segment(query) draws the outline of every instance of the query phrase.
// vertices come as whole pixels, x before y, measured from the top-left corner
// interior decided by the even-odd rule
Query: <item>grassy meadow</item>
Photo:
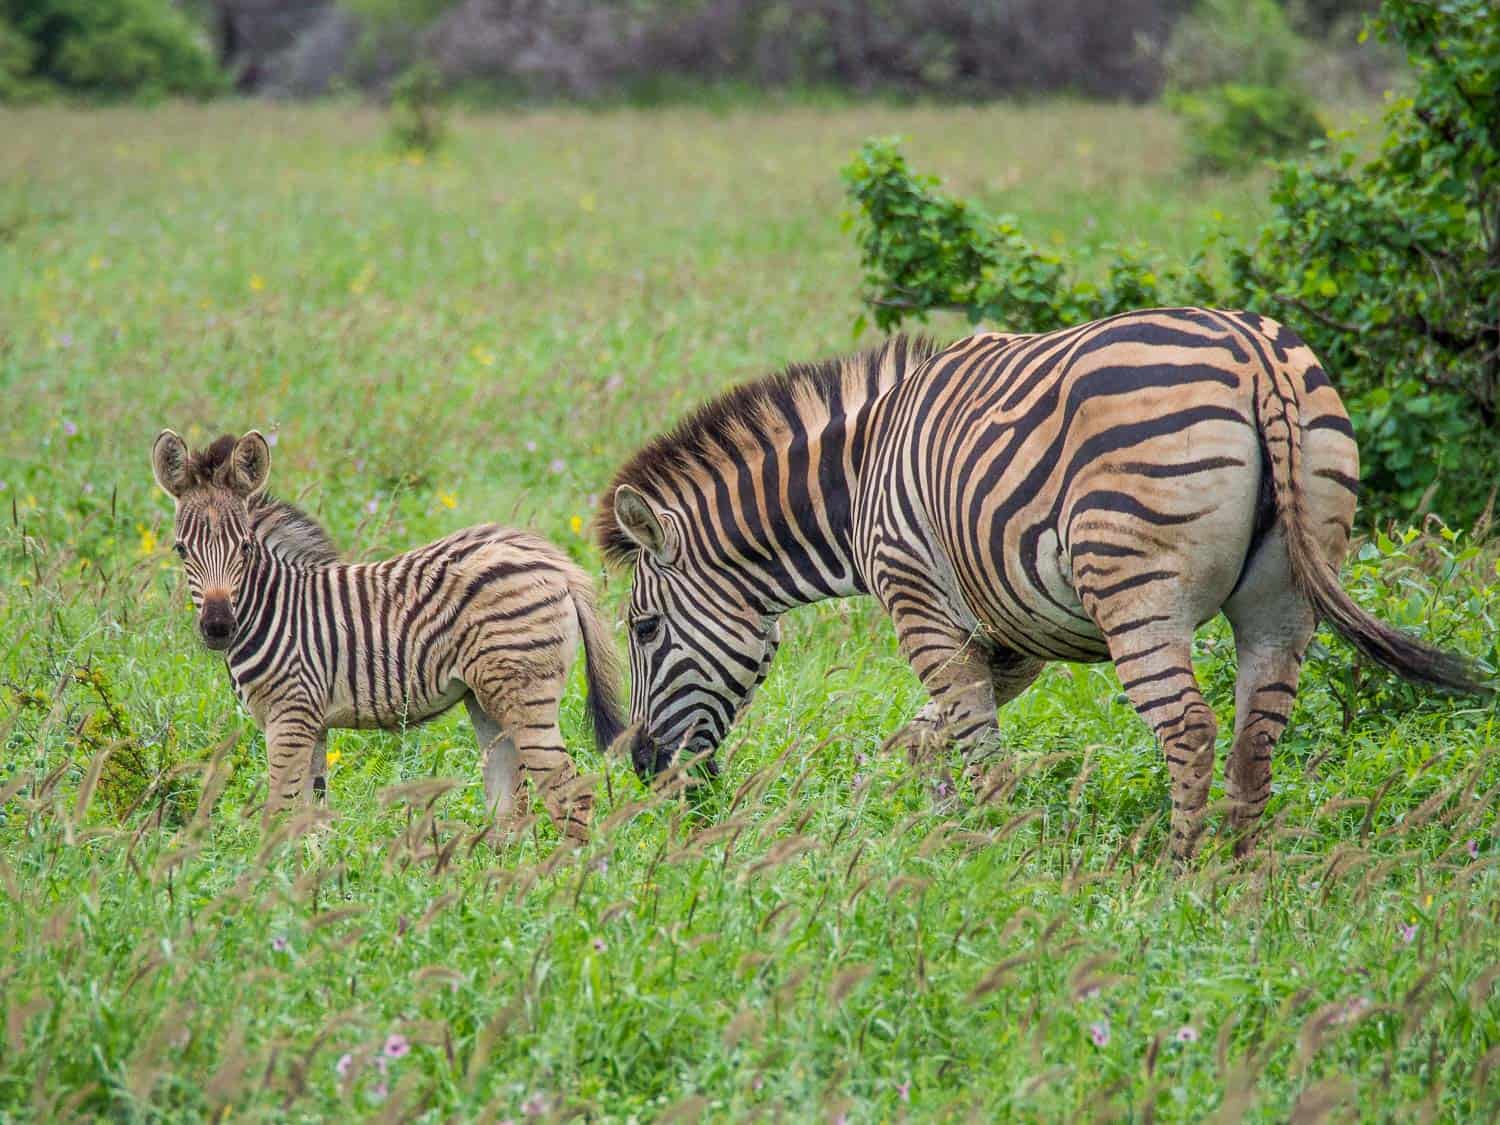
[[[330,824],[260,833],[264,745],[197,636],[170,544],[171,502],[153,486],[147,451],[164,425],[195,442],[256,426],[274,437],[271,489],[317,513],[352,557],[376,557],[478,521],[534,526],[598,571],[585,531],[598,490],[636,445],[714,391],[787,363],[850,349],[859,277],[837,171],[868,134],[904,134],[913,163],[1070,247],[1135,239],[1188,254],[1209,222],[1250,229],[1265,179],[1195,181],[1182,173],[1176,124],[1161,109],[1096,106],[559,111],[461,116],[437,159],[396,158],[370,109],[228,106],[0,113],[0,1122],[100,1116],[118,1120],[919,1120],[1484,1120],[1500,1110],[1500,874],[1496,874],[1500,720],[1493,705],[1426,696],[1361,667],[1336,641],[1314,648],[1292,729],[1279,747],[1266,843],[1241,864],[1220,838],[1181,876],[1164,859],[1167,771],[1109,669],[1056,665],[1001,717],[1019,779],[989,803],[878,749],[923,700],[880,612],[858,601],[793,613],[776,670],[724,750],[724,777],[687,795],[653,793],[585,743],[579,683],[565,701],[564,730],[600,795],[594,843],[570,853],[545,819],[505,841],[486,833],[477,755],[461,713],[401,734],[333,732]],[[1497,666],[1500,548],[1477,535],[1382,534],[1363,547],[1347,579],[1364,605]],[[1226,732],[1233,703],[1233,650],[1221,622],[1202,631],[1200,672]],[[629,581],[604,583],[612,615]]]

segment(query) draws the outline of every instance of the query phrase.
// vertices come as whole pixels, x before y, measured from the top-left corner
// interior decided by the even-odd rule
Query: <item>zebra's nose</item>
[[[200,621],[200,631],[205,644],[211,649],[220,650],[227,646],[233,634],[235,624],[233,616],[227,609],[209,605],[205,609]]]

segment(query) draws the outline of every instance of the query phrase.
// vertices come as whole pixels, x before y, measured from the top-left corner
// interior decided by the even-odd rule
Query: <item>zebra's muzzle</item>
[[[675,756],[675,747],[657,740],[642,730],[631,744],[631,760],[635,771],[642,781],[649,782],[671,765]]]
[[[656,739],[644,733],[637,735],[631,746],[631,757],[633,766],[639,778],[648,783],[678,761],[686,761],[707,751],[708,755],[698,766],[710,777],[719,777],[720,769],[709,740],[696,737],[683,741],[669,742]]]
[[[214,651],[222,651],[228,648],[235,630],[235,621],[232,609],[228,603],[216,601],[205,601],[199,621],[200,634],[206,647]]]

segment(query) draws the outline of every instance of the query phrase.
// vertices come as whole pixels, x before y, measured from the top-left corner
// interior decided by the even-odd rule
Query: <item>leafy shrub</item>
[[[27,99],[35,93],[35,87],[29,76],[31,72],[34,50],[29,40],[0,14],[0,102],[18,101]]]
[[[964,311],[974,323],[985,321],[1013,330],[1039,332],[1166,301],[1210,300],[1217,294],[1200,256],[1182,271],[1121,248],[1105,246],[1103,253],[1112,259],[1106,280],[1099,284],[1070,270],[1057,253],[1037,248],[1022,235],[1014,216],[991,216],[972,203],[942,194],[937,178],[911,173],[894,140],[869,140],[843,173],[850,196],[860,208],[859,237],[865,271],[866,299],[880,329],[895,327],[905,318],[938,308]]]
[[[1238,171],[1270,156],[1287,157],[1325,133],[1302,80],[1310,50],[1291,26],[1281,6],[1268,0],[1204,0],[1176,24],[1164,53],[1169,105],[1183,117],[1191,162],[1199,171]]]
[[[1286,156],[1302,150],[1326,133],[1325,127],[1303,92],[1287,87],[1227,84],[1200,93],[1179,95],[1170,100],[1184,120],[1189,154],[1195,168],[1204,171],[1228,172],[1242,170],[1265,158]]]
[[[389,119],[390,136],[397,148],[404,152],[431,155],[440,147],[446,135],[446,110],[442,80],[435,66],[425,61],[412,65],[392,85]]]
[[[1456,0],[1437,7],[1414,0],[1386,0],[1377,30],[1403,45],[1418,80],[1414,94],[1391,103],[1381,153],[1364,164],[1335,144],[1321,145],[1302,163],[1284,165],[1272,194],[1272,214],[1251,245],[1230,250],[1227,278],[1214,276],[1203,254],[1181,267],[1114,250],[1108,280],[1098,287],[1076,279],[1057,255],[1037,251],[1016,234],[1013,220],[989,218],[971,205],[941,195],[930,177],[913,176],[890,142],[871,142],[844,174],[858,208],[867,300],[882,328],[934,308],[954,308],[1018,331],[1037,331],[1135,306],[1165,303],[1207,303],[1258,309],[1297,326],[1334,375],[1351,411],[1361,446],[1367,515],[1396,516],[1434,508],[1456,523],[1473,519],[1491,501],[1500,471],[1500,8],[1486,0]]]
[[[1232,84],[1273,88],[1294,85],[1304,64],[1309,49],[1290,24],[1282,6],[1271,0],[1201,0],[1174,25],[1162,58],[1168,90],[1181,93],[1201,91]]]
[[[220,89],[221,79],[200,28],[168,0],[0,0],[0,29],[7,23],[30,46],[25,72],[12,76],[0,34],[0,76],[0,96],[13,96],[47,86],[95,96],[116,96],[174,94],[201,95]],[[25,87],[9,89],[24,79]]]

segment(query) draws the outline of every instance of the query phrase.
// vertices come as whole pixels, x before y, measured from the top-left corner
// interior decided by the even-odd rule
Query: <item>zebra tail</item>
[[[599,616],[592,589],[582,574],[570,580],[570,590],[583,642],[589,718],[596,746],[604,754],[621,734],[625,727],[620,700],[620,668],[612,640]]]
[[[1300,404],[1295,382],[1282,371],[1264,372],[1265,384],[1256,396],[1258,426],[1271,471],[1275,505],[1288,548],[1294,577],[1320,618],[1358,652],[1411,682],[1442,690],[1487,697],[1494,693],[1469,658],[1424,642],[1375,618],[1352,600],[1312,534],[1303,488]]]

